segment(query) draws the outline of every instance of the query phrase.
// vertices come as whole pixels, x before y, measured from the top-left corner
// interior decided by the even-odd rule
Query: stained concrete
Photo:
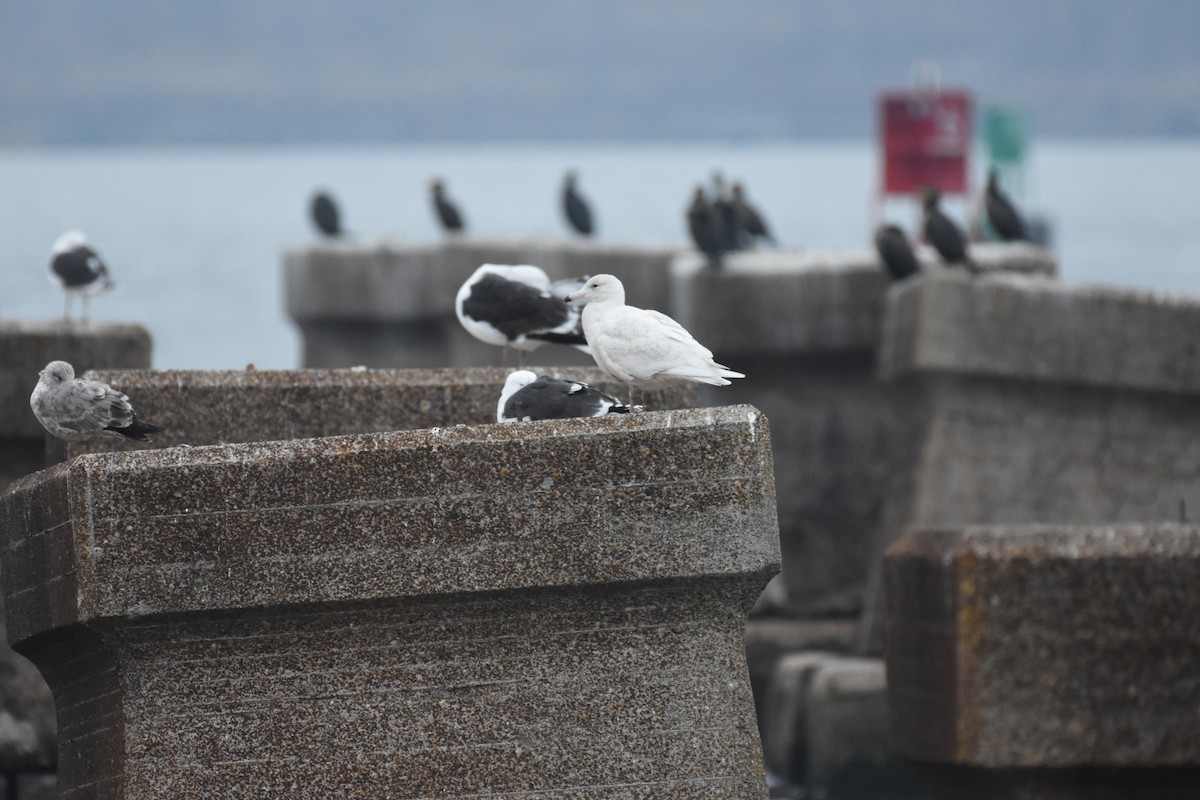
[[[65,797],[331,796],[454,797],[541,791],[545,797],[766,797],[743,649],[744,615],[778,565],[777,528],[767,421],[750,406],[556,422],[453,427],[315,439],[87,454],[22,481],[0,500],[10,637],[40,668],[56,691],[60,720],[60,789]]]
[[[454,313],[454,298],[461,285],[482,263],[531,264],[542,267],[553,280],[608,272],[624,280],[630,295],[649,307],[663,308],[668,299],[669,266],[676,249],[554,239],[491,239],[459,237],[436,244],[414,245],[385,241],[352,244],[319,242],[288,249],[283,255],[283,280],[286,311],[302,331],[303,367],[347,367],[361,364],[372,367],[459,367],[501,364],[501,349],[480,343],[463,330]],[[591,357],[572,348],[548,345],[524,356],[526,363],[538,365],[592,365]]]
[[[909,525],[1049,522],[1100,523],[1188,518],[1200,505],[1200,422],[1194,411],[1200,384],[1200,303],[1199,299],[1101,287],[1067,287],[1035,278],[993,278],[983,282],[950,276],[897,287],[889,298],[881,364],[889,395],[904,414],[898,415],[877,553]],[[877,591],[859,643],[864,651],[877,651],[883,644]]]
[[[913,529],[890,548],[885,561],[888,616],[887,642],[891,743],[899,754],[928,765],[940,797],[977,796],[1083,797],[1130,796],[1184,797],[1200,775],[1200,672],[1200,590],[1195,579],[1200,562],[1200,527],[1164,524],[1092,526],[979,526]],[[1124,794],[1092,791],[1103,784],[1128,787]],[[994,787],[1025,785],[1024,793],[1005,795]]]
[[[918,252],[927,275],[892,288],[874,250],[749,252],[732,255],[725,271],[708,270],[697,256],[681,256],[673,266],[672,296],[677,318],[725,363],[749,376],[717,390],[702,389],[701,402],[751,402],[772,418],[786,585],[793,610],[803,614],[853,614],[861,607],[864,584],[878,553],[877,537],[891,473],[890,466],[902,405],[895,403],[892,388],[878,379],[879,358],[889,291],[913,294],[915,285],[954,283],[954,271],[940,267],[932,250],[922,247]],[[1058,266],[1050,251],[1031,245],[980,245],[976,256],[988,274],[979,283],[1003,283],[1008,275],[1055,276]]]
[[[133,442],[117,437],[104,437],[70,445],[69,454],[169,447],[181,444],[200,445],[296,439],[363,433],[494,423],[498,396],[510,369],[493,367],[452,369],[228,370],[100,370],[89,373],[131,396],[139,415],[166,429],[148,443]],[[677,384],[643,393],[638,398],[650,410],[690,408],[698,403],[694,384]],[[623,397],[628,390],[593,367],[538,367],[539,373],[581,381]],[[66,457],[68,448],[59,446],[60,460]]]

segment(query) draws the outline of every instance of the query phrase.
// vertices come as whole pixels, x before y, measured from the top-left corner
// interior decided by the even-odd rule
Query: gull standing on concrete
[[[610,413],[627,413],[634,409],[608,394],[592,388],[586,383],[538,375],[528,370],[519,370],[510,373],[502,390],[497,407],[497,421],[501,423],[509,422],[603,416]]]
[[[451,234],[457,234],[465,230],[465,223],[462,215],[456,204],[446,197],[444,183],[439,179],[432,179],[429,184],[434,211],[437,218],[444,231]]]
[[[591,236],[594,232],[594,223],[592,211],[587,201],[577,192],[577,171],[570,170],[565,174],[562,192],[562,204],[563,212],[571,228],[577,233],[584,236]]]
[[[715,362],[712,353],[698,342],[675,320],[659,312],[626,305],[624,286],[613,275],[601,274],[591,278],[582,289],[568,296],[566,300],[586,303],[582,315],[583,331],[598,366],[614,378],[627,384],[630,389],[629,405],[634,405],[634,387],[648,387],[683,380],[715,385],[729,385],[729,378],[744,378],[743,374]]]
[[[30,405],[37,419],[50,434],[65,441],[79,441],[106,434],[118,435],[139,441],[149,441],[149,435],[161,433],[163,428],[137,419],[128,397],[100,381],[76,379],[72,365],[64,361],[51,361],[39,374],[39,380],[30,397]]]
[[[979,274],[981,270],[968,254],[966,236],[956,223],[947,216],[939,207],[941,194],[936,188],[930,187],[925,190],[923,205],[924,212],[923,231],[926,239],[937,251],[945,263],[950,266],[961,264],[973,275]]]
[[[510,347],[522,352],[531,351],[547,343],[570,345],[589,353],[582,329],[579,309],[568,305],[562,296],[552,293],[552,285],[546,273],[536,266],[483,264],[462,285],[456,296],[455,307],[459,321],[470,334],[481,341],[505,348],[504,362]]]
[[[55,241],[49,266],[51,277],[59,282],[65,293],[64,320],[68,320],[72,298],[77,295],[81,298],[81,321],[87,322],[88,302],[90,296],[109,290],[113,287],[106,265],[89,245],[84,234],[78,231],[67,231]]]
[[[310,220],[319,233],[325,237],[336,238],[342,235],[341,215],[337,204],[332,195],[323,190],[318,190],[311,197],[309,206]]]

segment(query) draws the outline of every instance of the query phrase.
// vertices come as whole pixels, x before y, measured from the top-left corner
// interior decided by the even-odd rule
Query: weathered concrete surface
[[[29,396],[37,382],[39,371],[52,360],[66,360],[74,366],[77,374],[93,367],[144,368],[151,364],[152,337],[139,325],[95,323],[68,323],[61,321],[0,321],[0,467],[0,490],[15,479],[44,467],[46,463],[44,432],[29,407]]]
[[[938,280],[909,283],[897,288],[889,313],[882,364],[885,375],[896,377],[915,372],[938,372],[1152,391],[1196,393],[1200,388],[1200,298],[1096,286],[1068,286],[1038,278],[998,277],[975,281],[957,275]]]
[[[494,423],[499,393],[510,370],[493,367],[421,370],[352,370],[141,371],[123,370],[92,372],[94,376],[130,395],[140,416],[167,429],[148,444],[132,443],[114,436],[71,444],[69,453],[122,451],[136,448],[171,447],[179,444],[202,445],[309,438],[364,433]],[[651,410],[689,408],[697,405],[695,385],[681,384],[644,393],[645,406]],[[595,368],[544,367],[538,372],[583,381],[621,396],[628,391]]]
[[[1056,522],[1087,523],[1178,519],[1200,508],[1200,419],[1194,411],[1200,386],[1200,300],[1102,288],[1067,289],[1040,279],[970,279],[951,276],[898,287],[890,297],[881,365],[891,397],[903,413],[898,416],[878,553],[908,525]],[[876,652],[883,642],[877,613],[865,625],[862,648]]]
[[[800,609],[818,613],[852,613],[860,607],[864,582],[878,551],[876,543],[888,481],[896,411],[890,388],[878,381],[877,366],[889,282],[874,250],[749,252],[732,255],[725,270],[714,272],[693,255],[679,257],[673,267],[672,295],[678,319],[725,363],[749,376],[728,387],[701,391],[701,402],[752,402],[772,418],[785,576],[790,597]],[[1058,267],[1050,251],[1030,245],[997,245],[979,248],[977,258],[987,271],[1055,275]],[[931,249],[919,248],[923,265],[933,276],[905,283],[937,283],[944,272]],[[990,275],[982,281],[999,281],[999,275]]]
[[[838,653],[810,651],[794,653],[778,661],[764,711],[764,752],[768,770],[802,791],[804,797],[853,798],[924,798],[924,787],[911,766],[891,755],[887,742],[887,685],[883,660],[854,658]]]
[[[69,361],[79,370],[100,366],[147,367],[151,361],[151,338],[146,329],[138,325],[50,321],[0,321],[0,491],[19,478],[47,466],[47,456],[44,432],[29,407],[29,396],[38,379],[38,372],[50,361],[58,359]],[[24,775],[24,771],[49,769],[56,763],[55,712],[51,691],[32,663],[9,648],[6,639],[0,638],[0,769],[10,774],[17,797],[37,797],[37,787],[47,783],[53,786],[53,775]],[[0,609],[0,632],[4,627],[3,613]]]
[[[335,796],[452,797],[538,792],[545,797],[765,797],[761,759],[743,653],[744,615],[779,563],[767,421],[749,406],[597,419],[380,433],[320,439],[88,454],[23,480],[0,500],[10,638],[40,666],[57,694],[60,724],[60,789],[63,797]]]
[[[532,264],[543,268],[552,280],[606,272],[622,278],[632,299],[660,309],[667,300],[669,263],[677,250],[552,239],[511,240],[460,238],[429,245],[411,245],[386,242],[347,244],[316,243],[287,250],[282,260],[286,310],[302,331],[304,367],[430,367],[495,365],[501,363],[502,350],[478,342],[463,330],[454,313],[454,298],[462,283],[483,263]],[[591,357],[571,348],[548,345],[523,356],[528,364],[593,364]]]
[[[915,761],[983,771],[950,770],[939,778],[958,788],[949,797],[973,786],[978,790],[1008,770],[1007,782],[1070,784],[1058,770],[1069,770],[1085,786],[1104,782],[1093,771],[1122,769],[1113,785],[1157,787],[1164,797],[1182,797],[1200,775],[1200,599],[1200,527],[1166,524],[1099,526],[978,526],[913,530],[890,547],[885,562],[888,617],[887,644],[891,742],[896,751]],[[1032,793],[1011,796],[1096,797],[1080,789],[1055,795]]]

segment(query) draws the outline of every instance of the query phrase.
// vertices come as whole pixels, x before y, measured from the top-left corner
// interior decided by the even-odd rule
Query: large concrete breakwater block
[[[778,565],[777,523],[767,420],[752,406],[734,406],[558,422],[465,426],[300,440],[86,454],[18,482],[0,501],[9,638],[38,665],[56,693],[60,728],[60,789],[62,798],[265,796],[459,797],[495,795],[585,798],[669,797],[763,798],[766,792],[743,652],[744,615]]]
[[[873,249],[831,251],[742,253],[731,256],[726,271],[707,270],[699,258],[678,258],[673,272],[672,296],[677,314],[723,362],[747,374],[747,379],[702,395],[702,399],[753,403],[771,417],[787,589],[792,603],[811,612],[845,612],[857,609],[869,570],[878,553],[875,542],[887,492],[898,408],[891,388],[879,380],[878,367],[890,283]],[[1001,274],[1056,275],[1057,263],[1050,251],[1030,245],[980,245],[972,251],[991,281]],[[947,271],[928,247],[917,249],[927,275],[904,284],[939,282]]]
[[[880,368],[899,413],[877,554],[909,525],[1058,522],[1098,523],[1188,519],[1200,506],[1200,421],[1194,410],[1200,389],[1200,299],[1105,287],[1069,286],[1035,278],[995,277],[984,280],[948,276],[899,286],[889,298]],[[875,612],[864,625],[859,647],[874,650],[882,646],[881,614]],[[882,602],[871,602],[867,608],[880,612]]]
[[[556,240],[518,240],[459,238],[436,244],[412,245],[382,241],[370,243],[315,243],[287,250],[283,257],[283,279],[286,310],[302,331],[304,367],[404,367],[479,366],[499,363],[500,349],[479,343],[462,329],[454,314],[454,298],[461,285],[482,263],[531,264],[542,267],[553,280],[608,272],[622,279],[633,303],[653,308],[666,308],[669,266],[675,249]],[[526,356],[529,364],[592,364],[590,357],[571,348],[547,346]]]
[[[117,452],[131,449],[295,439],[494,422],[499,393],[510,370],[498,367],[451,369],[163,370],[97,370],[90,374],[134,398],[139,415],[166,429],[148,444],[134,444],[114,436],[60,446],[62,456],[90,452]],[[640,398],[649,410],[692,408],[698,401],[694,384],[677,384],[644,392]],[[538,373],[585,382],[622,397],[628,390],[595,367],[542,367]]]
[[[921,764],[936,798],[1191,798],[1200,786],[1200,638],[1200,527],[1164,523],[1092,526],[980,526],[913,529],[890,547],[884,562],[888,608],[887,653],[891,742],[897,752]]]

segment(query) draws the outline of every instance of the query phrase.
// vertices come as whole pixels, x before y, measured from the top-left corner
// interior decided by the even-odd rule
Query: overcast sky
[[[1055,136],[1200,136],[1200,3],[1193,0],[862,0],[687,0],[450,0],[418,2],[371,0],[0,0],[0,144],[370,142],[417,140],[769,139],[872,136],[875,97],[881,89],[907,85],[916,60],[936,60],[944,84],[972,88],[980,106],[1011,105],[1029,112],[1037,134]]]

